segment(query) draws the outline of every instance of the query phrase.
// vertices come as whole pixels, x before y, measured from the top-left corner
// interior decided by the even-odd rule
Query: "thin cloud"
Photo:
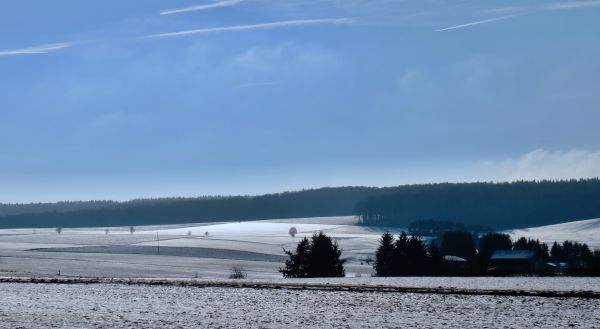
[[[600,1],[572,1],[574,2],[569,2],[557,3],[548,5],[545,9],[550,10],[557,10],[574,9],[587,8],[596,7],[600,6]]]
[[[450,27],[439,29],[434,32],[439,32],[451,30],[464,28],[473,26],[483,24],[504,20],[516,17],[521,15],[523,14],[512,14],[514,15],[509,15],[483,20],[472,22],[467,23]]]
[[[164,10],[160,12],[160,15],[166,15],[177,14],[196,11],[201,11],[208,10],[216,8],[234,6],[246,0],[225,0],[223,1],[217,2],[209,4],[192,6],[183,8],[175,9]]]
[[[586,178],[600,177],[600,151],[582,150],[575,149],[564,151],[552,151],[541,149],[537,149],[515,158],[510,158],[499,161],[487,161],[479,164],[480,168],[486,172],[491,174],[499,180],[526,180]]]
[[[25,55],[44,54],[63,49],[71,47],[75,45],[75,43],[70,43],[60,43],[45,45],[19,49],[8,50],[0,51],[0,56],[8,56]]]
[[[189,35],[210,33],[232,31],[237,31],[259,29],[269,29],[283,27],[307,25],[326,24],[349,24],[353,22],[353,20],[348,18],[331,18],[327,19],[316,19],[294,20],[282,21],[265,23],[246,25],[240,25],[210,28],[199,29],[157,34],[146,36],[146,38],[153,38],[172,37],[185,36]]]

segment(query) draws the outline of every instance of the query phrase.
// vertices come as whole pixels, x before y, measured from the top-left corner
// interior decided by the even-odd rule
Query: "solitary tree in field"
[[[57,227],[56,229],[56,233],[60,235],[62,232],[62,228],[61,227]]]
[[[130,232],[130,234],[134,234],[135,230],[135,227],[134,226],[130,226],[129,230]]]
[[[291,227],[289,230],[289,232],[288,232],[291,237],[295,237],[295,236],[298,232],[296,228],[295,227]]]
[[[109,233],[109,229],[107,229],[109,228],[105,229],[105,235],[108,235]]]

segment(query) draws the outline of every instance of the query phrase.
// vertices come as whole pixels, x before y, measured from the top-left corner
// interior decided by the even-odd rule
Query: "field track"
[[[95,278],[73,277],[0,277],[0,283],[28,283],[51,284],[113,284],[159,286],[175,286],[205,288],[241,288],[264,289],[306,290],[325,291],[337,291],[360,292],[429,294],[456,295],[470,295],[544,297],[550,297],[600,299],[600,292],[580,290],[572,291],[537,290],[489,289],[473,289],[433,287],[409,287],[378,285],[355,285],[337,284],[297,283],[265,282],[240,280],[204,280],[182,279],[155,279],[133,278]]]

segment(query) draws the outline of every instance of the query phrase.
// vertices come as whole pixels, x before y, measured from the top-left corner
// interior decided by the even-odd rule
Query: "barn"
[[[488,272],[491,274],[503,275],[520,274],[531,274],[536,273],[539,269],[540,263],[535,259],[535,254],[533,250],[497,250],[491,256],[488,268]]]

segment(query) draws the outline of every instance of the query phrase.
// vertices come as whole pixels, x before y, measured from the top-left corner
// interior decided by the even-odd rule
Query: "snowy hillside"
[[[300,239],[321,231],[336,239],[343,251],[343,257],[347,259],[346,273],[350,276],[372,274],[372,266],[364,260],[373,257],[382,231],[356,225],[357,219],[351,216],[338,217],[305,218],[238,222],[151,226],[137,226],[132,234],[129,227],[64,229],[59,235],[54,228],[42,229],[22,229],[0,230],[0,257],[4,258],[0,265],[0,273],[32,273],[42,275],[59,273],[67,275],[134,277],[184,277],[227,278],[232,264],[242,265],[248,272],[249,278],[277,278],[281,276],[278,270],[285,258],[284,249],[293,250]],[[289,231],[292,226],[297,230],[296,236],[290,236]]]
[[[592,219],[588,220],[585,220],[569,222],[559,224],[536,227],[524,229],[511,230],[506,232],[514,239],[521,237],[530,237],[550,244],[555,241],[562,242],[566,240],[575,241],[588,244],[590,248],[600,250],[600,219]]]

